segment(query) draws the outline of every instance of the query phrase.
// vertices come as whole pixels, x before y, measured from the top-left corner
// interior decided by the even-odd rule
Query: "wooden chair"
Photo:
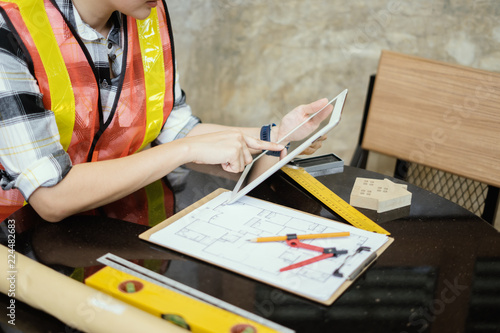
[[[352,166],[365,168],[369,152],[373,151],[397,158],[395,176],[406,180],[450,199],[481,216],[490,223],[494,222],[500,184],[500,74],[391,52],[383,50],[376,75],[371,77],[358,146],[351,162]]]

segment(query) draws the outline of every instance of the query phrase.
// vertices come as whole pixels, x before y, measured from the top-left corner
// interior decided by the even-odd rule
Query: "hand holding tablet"
[[[303,140],[298,146],[291,148],[286,156],[278,161],[272,166],[259,175],[245,186],[241,188],[254,164],[257,160],[265,154],[265,151],[256,157],[251,163],[247,165],[231,194],[231,198],[227,204],[233,203],[253,189],[267,178],[309,147],[315,141],[324,135],[339,123],[348,90],[346,89],[334,98],[319,110],[311,114],[307,112],[303,114],[305,119],[298,125],[282,137],[278,139],[278,143],[286,142],[284,140],[295,139],[294,141]],[[331,104],[333,105],[333,111],[328,119],[328,111],[327,107]],[[282,119],[285,123],[283,128],[286,128],[286,119]],[[323,109],[327,112],[322,113]],[[295,119],[295,123],[298,121]]]

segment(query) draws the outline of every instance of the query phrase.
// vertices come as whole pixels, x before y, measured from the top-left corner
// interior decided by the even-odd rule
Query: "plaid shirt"
[[[40,91],[35,78],[31,75],[21,48],[9,39],[10,31],[2,15],[0,15],[0,161],[6,171],[1,170],[0,184],[3,190],[18,188],[26,199],[40,186],[52,186],[61,181],[71,168],[71,160],[59,142],[59,134],[53,112],[44,108]],[[87,48],[97,69],[101,95],[101,102],[105,119],[109,116],[117,91],[117,87],[122,68],[122,46],[124,42],[122,16],[116,12],[113,16],[113,27],[106,38],[82,21],[71,0],[55,0],[63,14],[74,27]],[[185,136],[200,120],[193,116],[190,108],[185,102],[185,96],[176,77],[174,108],[156,141],[158,143],[164,143]],[[108,49],[108,43],[113,46]]]

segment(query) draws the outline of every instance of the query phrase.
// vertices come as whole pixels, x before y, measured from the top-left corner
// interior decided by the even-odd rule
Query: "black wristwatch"
[[[261,141],[266,141],[270,142],[271,140],[271,129],[277,125],[273,123],[271,124],[265,125],[261,127],[260,136]],[[270,150],[266,152],[266,155],[275,156],[279,157],[281,153],[281,151],[272,151]],[[289,144],[284,148],[288,149],[289,145]]]

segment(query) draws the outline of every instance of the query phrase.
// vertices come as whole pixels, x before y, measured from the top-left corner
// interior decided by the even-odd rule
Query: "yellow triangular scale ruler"
[[[301,168],[292,168],[285,166],[280,169],[284,172],[302,187],[329,208],[355,227],[365,230],[383,234],[390,235],[390,233],[381,227],[337,195],[311,175]]]

